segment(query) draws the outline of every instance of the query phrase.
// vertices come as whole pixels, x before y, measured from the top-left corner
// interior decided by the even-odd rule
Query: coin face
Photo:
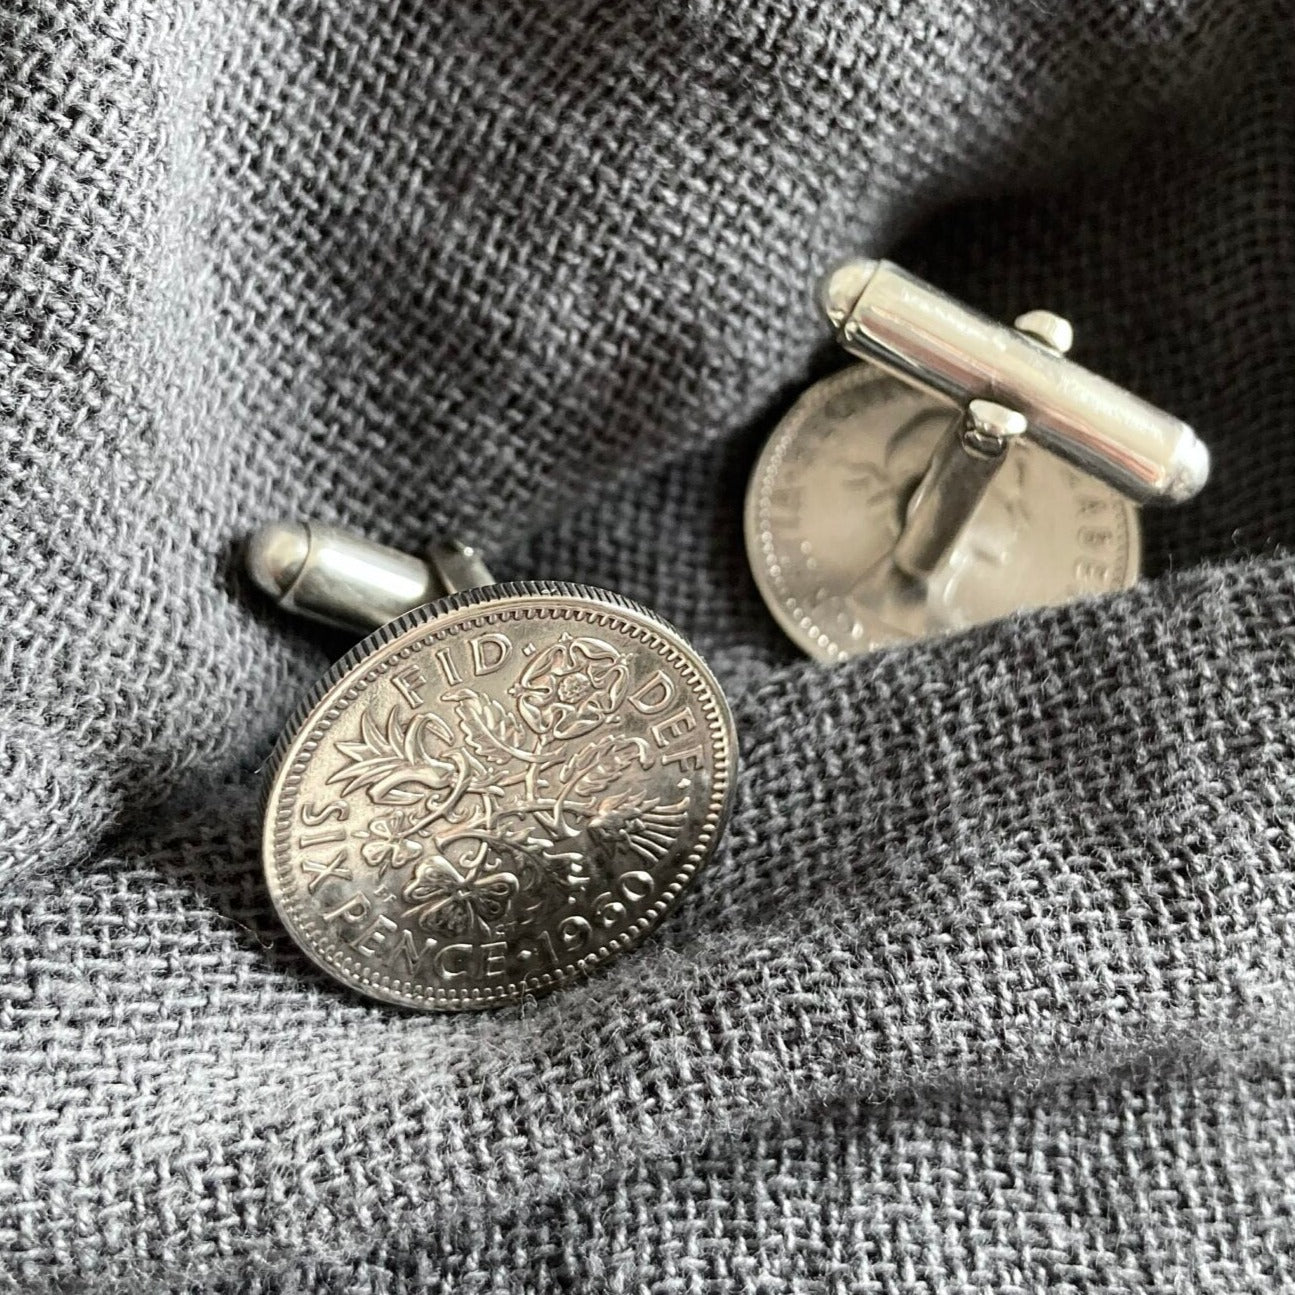
[[[376,632],[333,668],[287,726],[273,765],[266,807],[264,850],[269,888],[284,924],[313,960],[341,981],[386,1002],[424,1009],[483,1009],[559,987],[636,944],[662,920],[715,848],[730,809],[736,750],[730,710],[712,674],[678,634],[646,610],[599,590],[558,584],[490,586],[417,610]]]
[[[1128,499],[1031,442],[1015,444],[940,572],[921,583],[899,570],[890,556],[902,529],[906,506],[942,438],[960,417],[958,408],[863,361],[812,387],[781,422],[757,462],[746,501],[746,542],[756,581],[773,614],[797,645],[814,657],[832,662],[910,639],[934,636],[1002,617],[1021,609],[1129,587],[1138,577],[1140,540],[1136,508]]]

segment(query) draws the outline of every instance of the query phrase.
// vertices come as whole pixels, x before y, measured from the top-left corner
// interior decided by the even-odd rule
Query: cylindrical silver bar
[[[857,262],[842,267],[825,284],[824,299],[842,345],[850,352],[962,402],[983,397],[1022,412],[1036,441],[1138,501],[1184,501],[1197,493],[1209,475],[1209,453],[1190,426],[1013,329],[982,316],[889,262]]]
[[[891,556],[900,570],[918,579],[927,579],[942,566],[1001,467],[1012,444],[1025,430],[1025,419],[1018,413],[985,401],[971,401],[963,420],[945,434],[905,510],[905,524]]]
[[[249,542],[245,561],[254,581],[285,609],[330,625],[366,633],[445,593],[427,562],[330,526],[312,523],[274,523],[257,532]]]

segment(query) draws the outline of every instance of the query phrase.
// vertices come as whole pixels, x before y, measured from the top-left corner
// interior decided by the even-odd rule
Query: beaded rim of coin
[[[883,588],[914,590],[913,599],[890,624],[873,617],[879,637],[847,642],[829,626],[822,612],[827,599],[809,600],[805,593],[819,581],[812,571],[816,562],[829,555],[814,553],[807,538],[799,541],[795,563],[786,564],[780,548],[787,546],[786,526],[776,523],[774,503],[782,471],[815,419],[827,417],[825,407],[840,394],[860,394],[875,386],[877,415],[884,415],[888,401],[908,401],[907,417],[894,422],[882,416],[860,436],[878,462],[884,458],[891,441],[911,422],[945,419],[951,427],[960,413],[953,403],[902,381],[867,361],[859,361],[809,387],[786,413],[762,449],[750,479],[744,517],[746,546],[756,584],[775,619],[796,645],[816,659],[839,664],[862,652],[1000,619],[1025,606],[1040,606],[1129,587],[1139,577],[1141,542],[1136,506],[1112,487],[1083,474],[1038,445],[1022,444],[1012,450],[1019,463],[1045,473],[1048,492],[1059,499],[1064,483],[1080,483],[1089,496],[1102,502],[1108,520],[1119,527],[1115,547],[1101,577],[1082,588],[1046,567],[1045,561],[1062,552],[1049,532],[1027,551],[1016,548],[1015,570],[1036,566],[1049,592],[1024,603],[1005,596],[1006,585],[994,591],[985,604],[959,607],[960,623],[938,624],[937,605],[916,592],[920,587],[891,569],[870,593],[878,603]],[[906,491],[918,485],[920,467],[906,483],[889,484],[894,516],[887,520],[898,536]],[[938,579],[930,582],[931,597],[952,591]],[[978,519],[969,526],[967,539],[974,539]],[[831,512],[830,502],[819,498],[819,509]],[[838,418],[834,425],[845,428],[852,418]]]
[[[264,861],[268,888],[284,925],[313,962],[340,981],[383,1002],[426,1010],[471,1010],[498,1006],[565,985],[635,946],[666,917],[717,847],[732,806],[737,747],[731,711],[713,674],[678,631],[639,604],[603,590],[559,582],[496,584],[457,594],[402,615],[364,639],[325,674],[293,712],[269,762],[264,800]],[[375,682],[420,651],[470,629],[495,630],[509,622],[542,620],[601,628],[643,646],[671,667],[689,691],[706,733],[710,758],[705,810],[687,839],[661,857],[673,870],[648,907],[626,927],[593,948],[546,971],[521,972],[502,985],[460,989],[370,973],[334,939],[320,936],[320,917],[302,906],[300,872],[292,863],[306,852],[293,847],[294,812],[303,779],[326,735]]]

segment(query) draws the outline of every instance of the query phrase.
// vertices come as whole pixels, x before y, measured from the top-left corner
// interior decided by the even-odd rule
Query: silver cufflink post
[[[781,423],[757,464],[748,498],[747,540],[757,581],[777,619],[808,652],[828,660],[1001,617],[1015,610],[1127,586],[1137,579],[1140,553],[1137,504],[1189,500],[1209,476],[1209,451],[1188,425],[1069,359],[1074,334],[1067,320],[1046,311],[1029,311],[1009,326],[992,321],[889,262],[855,259],[825,279],[820,301],[842,347],[863,362],[813,387]]]

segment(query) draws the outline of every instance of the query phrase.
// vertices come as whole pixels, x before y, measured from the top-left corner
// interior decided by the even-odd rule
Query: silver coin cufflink
[[[1186,502],[1204,486],[1209,474],[1209,451],[1188,425],[1066,358],[1074,338],[1069,323],[1050,312],[1032,311],[1008,327],[976,313],[891,263],[860,260],[844,264],[823,282],[822,305],[842,347],[861,361],[810,388],[783,419],[758,459],[746,503],[746,544],[757,584],[776,619],[797,645],[816,658],[835,662],[884,646],[945,633],[1035,607],[1128,587],[1138,580],[1140,560],[1139,504]]]
[[[245,549],[249,575],[284,609],[369,635],[330,670],[298,707],[277,745],[268,770],[263,845],[267,884],[284,925],[310,957],[339,981],[385,1002],[427,1010],[486,1009],[559,988],[636,945],[666,917],[716,847],[730,812],[737,750],[731,714],[713,674],[678,632],[643,607],[601,590],[561,583],[496,584],[473,551],[450,543],[417,558],[316,523],[278,523],[255,533]]]

